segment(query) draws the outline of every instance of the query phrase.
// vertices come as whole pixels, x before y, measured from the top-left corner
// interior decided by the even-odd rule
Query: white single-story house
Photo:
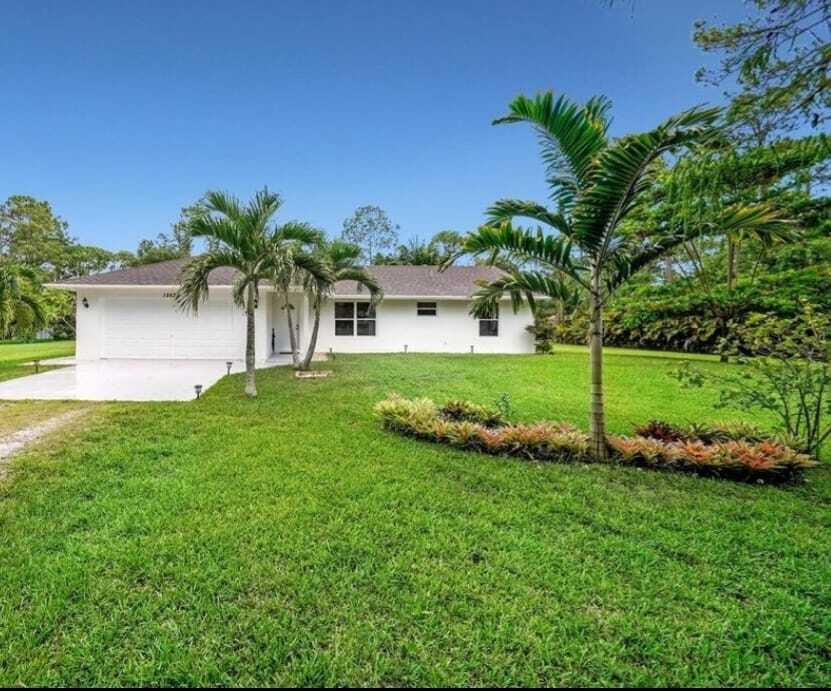
[[[497,268],[475,266],[451,267],[442,272],[430,266],[378,266],[369,268],[384,291],[384,298],[373,310],[367,292],[354,282],[341,282],[323,308],[317,347],[320,353],[443,352],[468,353],[533,353],[534,340],[527,328],[534,321],[528,306],[515,313],[507,299],[489,320],[471,317],[471,295],[479,288],[478,282],[492,280],[501,274]],[[174,298],[186,260],[175,260],[65,281],[51,286],[77,293],[77,329],[76,360],[85,361],[105,359],[192,360],[241,360],[245,358],[245,313],[232,303],[231,292],[235,271],[221,268],[210,275],[210,297],[194,315],[179,310]],[[258,364],[290,351],[287,321],[281,298],[270,286],[262,285],[256,313],[256,349]],[[300,289],[290,295],[300,351],[306,351],[314,317],[308,299]]]

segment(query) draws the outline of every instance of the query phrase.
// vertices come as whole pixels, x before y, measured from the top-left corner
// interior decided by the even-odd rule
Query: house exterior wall
[[[243,311],[232,304],[229,288],[211,288],[209,300],[196,315],[185,314],[176,308],[169,288],[98,288],[78,289],[76,355],[80,361],[106,358],[243,360],[245,352],[245,316]],[[534,353],[534,339],[526,329],[534,320],[527,306],[515,314],[507,301],[501,305],[498,336],[479,336],[479,321],[469,314],[470,300],[437,300],[437,316],[418,316],[417,300],[386,299],[376,307],[376,336],[335,336],[335,301],[352,301],[348,298],[333,298],[323,305],[317,352],[333,351],[342,353],[403,352],[406,344],[408,352],[447,352],[470,353],[471,345],[476,353]],[[259,364],[272,356],[272,329],[285,331],[285,316],[274,293],[262,292],[256,314],[256,351]],[[298,294],[294,316],[300,327],[300,353],[306,352],[313,319],[308,301]],[[82,305],[85,297],[89,307]]]
[[[470,315],[471,302],[467,300],[414,300],[385,299],[376,307],[376,336],[335,336],[335,302],[351,301],[347,298],[332,298],[323,306],[317,352],[353,353],[368,352],[403,352],[406,344],[408,352],[448,352],[469,353],[472,345],[475,353],[534,353],[534,339],[525,328],[533,323],[533,317],[528,306],[514,313],[508,301],[500,305],[498,336],[479,336],[479,321]],[[437,316],[417,316],[417,302],[437,302]]]
[[[226,288],[211,289],[209,299],[196,314],[187,314],[178,309],[171,297],[172,289],[156,288],[90,288],[77,291],[76,324],[76,359],[81,360],[94,360],[103,358],[241,360],[245,357],[245,316],[243,311],[232,304],[230,290]],[[271,295],[265,295],[256,312],[256,348],[258,361],[264,360],[271,354],[267,321]]]

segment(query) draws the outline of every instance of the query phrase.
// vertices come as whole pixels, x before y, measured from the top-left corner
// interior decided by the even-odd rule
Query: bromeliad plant
[[[395,394],[375,405],[375,411],[387,430],[422,440],[445,444],[464,450],[544,462],[599,462],[598,457],[592,452],[589,435],[567,423],[541,422],[531,424],[508,424],[493,410],[465,401],[454,400],[440,407],[428,399],[407,400]],[[805,470],[817,464],[809,457],[777,441],[741,437],[740,428],[735,427],[718,436],[719,441],[706,441],[664,423],[652,423],[638,432],[648,436],[610,436],[604,440],[608,453],[605,462],[659,470],[670,470],[744,481],[780,483],[795,479]]]
[[[528,122],[539,136],[555,209],[528,201],[500,200],[488,210],[488,223],[466,237],[461,253],[490,259],[491,263],[506,259],[519,267],[481,289],[476,296],[475,313],[487,312],[507,293],[516,310],[525,299],[533,306],[538,296],[561,299],[571,295],[570,285],[576,284],[584,290],[590,305],[591,408],[590,423],[592,452],[601,460],[606,455],[602,365],[603,331],[603,310],[616,290],[638,272],[697,235],[736,232],[746,228],[782,225],[784,221],[771,209],[762,205],[726,208],[718,217],[693,227],[683,223],[626,230],[626,224],[655,181],[663,157],[704,143],[715,137],[719,109],[697,107],[670,118],[651,131],[614,140],[609,137],[609,100],[599,96],[581,106],[562,96],[556,99],[548,92],[532,99],[520,96],[511,103],[509,114],[493,124]],[[519,217],[540,224],[535,230],[513,225]]]

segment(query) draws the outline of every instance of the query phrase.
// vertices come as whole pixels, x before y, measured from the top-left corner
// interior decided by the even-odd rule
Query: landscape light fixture
[[[199,384],[194,387],[196,395],[196,399],[199,400],[201,396],[203,389],[203,385]]]
[[[227,370],[227,374],[230,375],[233,364],[233,362],[231,361],[227,361],[226,364]]]

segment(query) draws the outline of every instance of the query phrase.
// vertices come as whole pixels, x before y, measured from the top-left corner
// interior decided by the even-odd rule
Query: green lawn
[[[44,341],[33,343],[6,343],[0,342],[0,381],[2,381],[35,373],[34,367],[28,364],[36,360],[44,360],[52,358],[65,357],[74,355],[76,344],[72,341]],[[49,368],[41,367],[41,371]]]
[[[67,433],[14,460],[14,471],[0,489],[0,685],[600,685],[829,685],[831,675],[831,473],[823,467],[802,486],[781,489],[614,467],[539,465],[469,454],[381,432],[371,405],[393,390],[408,396],[466,397],[489,404],[501,392],[511,393],[518,419],[557,418],[584,424],[588,372],[585,352],[562,348],[555,356],[339,356],[331,380],[297,381],[286,368],[259,373],[260,399],[245,401],[240,376],[223,380],[198,403],[104,405]],[[607,360],[609,426],[620,433],[655,416],[682,421],[726,418],[712,409],[713,391],[684,391],[668,376],[678,359],[610,351]]]

